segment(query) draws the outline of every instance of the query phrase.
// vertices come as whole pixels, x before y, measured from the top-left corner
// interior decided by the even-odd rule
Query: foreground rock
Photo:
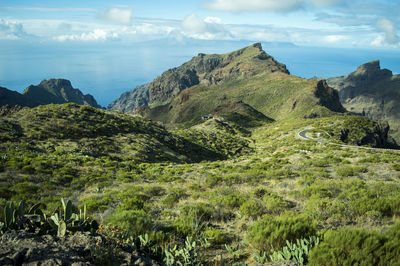
[[[107,247],[100,248],[105,242],[101,236],[96,236],[89,233],[78,232],[73,235],[60,238],[48,235],[41,236],[23,231],[8,231],[0,237],[0,265],[72,265],[76,266],[81,265],[87,265],[113,263],[120,265],[158,265],[153,261],[140,255],[131,247],[126,247],[118,252],[118,257],[114,257],[113,260],[101,260],[106,258]]]

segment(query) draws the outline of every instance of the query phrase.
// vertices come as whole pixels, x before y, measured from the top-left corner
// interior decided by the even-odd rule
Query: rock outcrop
[[[6,105],[13,106],[17,105],[21,106],[25,106],[32,107],[38,104],[25,96],[15,91],[8,90],[7,88],[1,87],[0,88],[0,106],[4,106]]]
[[[106,254],[102,254],[107,248],[105,241],[101,236],[96,236],[89,233],[78,232],[73,235],[67,236],[60,238],[55,236],[47,235],[41,236],[23,231],[9,231],[0,236],[0,265],[72,265],[76,266],[91,265],[102,263],[116,263],[119,265],[160,265],[145,256],[139,254],[133,247],[125,247],[119,251],[119,257],[114,257],[114,261],[101,261],[102,257],[107,259]],[[100,258],[97,261],[96,256]]]
[[[380,68],[380,62],[377,60],[359,66],[357,70],[346,76],[341,77],[329,78],[326,82],[334,88],[339,91],[340,101],[348,111],[366,116],[375,120],[384,120],[388,121],[391,129],[391,133],[397,141],[400,141],[400,75],[393,75],[390,70]]]
[[[22,94],[26,97],[31,100],[39,103],[40,105],[53,103],[56,104],[60,104],[73,102],[82,105],[89,105],[98,108],[100,108],[93,96],[89,94],[84,95],[79,89],[73,88],[70,81],[65,79],[51,79],[47,80],[43,80],[38,86],[31,85],[25,89],[25,90]]]
[[[88,94],[85,95],[78,89],[73,88],[69,80],[61,79],[50,79],[48,80],[44,80],[38,85],[31,85],[26,88],[22,94],[0,87],[0,107],[6,105],[13,106],[18,105],[24,107],[35,107],[41,105],[52,104],[75,103],[82,105],[87,105],[98,108],[102,108],[97,103],[95,99],[92,95]]]
[[[130,91],[123,93],[120,97],[109,104],[107,108],[111,110],[118,110],[126,113],[131,112],[142,106],[147,106],[149,102],[149,83],[146,84],[137,86],[137,87]]]
[[[153,107],[166,104],[170,102],[182,91],[193,86],[200,84],[208,86],[217,85],[227,81],[240,80],[250,77],[262,72],[280,72],[289,74],[289,72],[284,64],[277,62],[274,58],[263,51],[260,42],[231,53],[221,55],[213,54],[208,55],[200,53],[189,61],[178,67],[166,71],[149,84],[140,86],[129,92],[121,95],[117,100],[110,104],[109,109],[118,110],[128,112],[146,105]]]
[[[316,88],[314,92],[315,95],[319,100],[320,105],[324,106],[331,110],[335,112],[341,112],[341,113],[346,111],[344,107],[340,104],[338,92],[328,85],[326,81],[322,80],[317,83]]]

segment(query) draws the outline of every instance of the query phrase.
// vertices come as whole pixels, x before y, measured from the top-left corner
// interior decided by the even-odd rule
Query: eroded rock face
[[[130,91],[124,93],[117,99],[110,104],[108,105],[108,109],[113,110],[118,110],[126,113],[131,112],[142,106],[144,106],[148,105],[149,101],[149,83],[146,84],[137,86],[137,87]]]
[[[75,266],[92,265],[100,262],[94,260],[96,247],[101,246],[104,242],[100,236],[96,236],[89,233],[78,232],[73,235],[60,238],[48,235],[41,236],[23,231],[9,231],[0,236],[0,265],[71,265]],[[128,248],[120,252],[120,260],[116,262],[119,265],[158,265],[157,263],[149,259],[139,255],[133,248]]]
[[[320,104],[335,112],[344,112],[346,111],[344,107],[341,104],[339,100],[339,96],[337,91],[330,87],[325,80],[322,80],[317,83],[314,93],[317,98],[319,98]]]
[[[193,86],[200,84],[208,86],[216,85],[224,82],[247,78],[262,72],[281,72],[289,74],[289,72],[284,64],[277,62],[274,58],[263,51],[260,42],[228,54],[219,55],[215,54],[206,55],[201,53],[194,57],[189,61],[178,67],[166,71],[150,83],[147,89],[144,87],[138,87],[128,93],[124,93],[121,97],[112,103],[108,108],[126,112],[132,111],[142,106],[146,105],[153,107],[168,103],[182,91]]]
[[[61,79],[50,79],[48,80],[44,80],[38,85],[31,85],[25,89],[25,90],[22,94],[31,101],[35,102],[41,105],[54,103],[55,104],[59,104],[73,102],[82,105],[89,105],[98,108],[100,108],[93,96],[89,94],[84,95],[79,89],[73,88],[69,80]]]
[[[6,106],[4,105],[13,106],[17,106],[15,105],[32,107],[37,104],[36,102],[29,99],[23,95],[15,91],[8,90],[7,88],[1,87],[0,88],[0,106]]]
[[[347,110],[351,112],[363,115],[375,120],[386,120],[390,123],[391,133],[397,141],[400,141],[400,75],[393,75],[391,70],[381,69],[379,59],[359,66],[357,70],[346,76],[327,79],[328,85],[339,91],[340,101]]]

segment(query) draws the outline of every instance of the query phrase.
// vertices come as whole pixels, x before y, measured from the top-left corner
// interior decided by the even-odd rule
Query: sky
[[[400,48],[400,0],[219,0],[114,0],[110,1],[100,0],[51,0],[0,0],[0,86],[8,86],[15,90],[22,90],[23,83],[36,82],[53,74],[77,78],[71,82],[86,86],[92,94],[100,94],[102,104],[109,102],[109,98],[142,82],[151,80],[165,68],[176,66],[200,52],[227,52],[255,42],[270,44],[299,47],[299,53],[307,53],[312,57],[312,47],[325,48],[327,54],[342,48],[345,56],[350,56],[352,51],[364,51],[365,55],[372,53],[376,53],[372,60],[379,56],[387,57],[389,66],[398,68],[393,72],[400,72],[400,66],[390,61],[390,54],[397,60]],[[112,90],[112,81],[126,78],[126,83],[121,83],[114,94],[101,92],[106,88],[100,86],[97,92],[95,86],[106,82],[108,90]],[[276,56],[286,59],[289,66],[294,62],[282,49],[275,49]],[[129,72],[135,70],[131,78],[120,76],[119,72]],[[84,82],[85,76],[73,75],[74,72],[88,73]],[[90,69],[98,69],[94,76]],[[312,75],[294,69],[300,74]],[[56,63],[58,58],[63,60],[60,64]],[[97,79],[92,85],[89,80]],[[310,60],[303,56],[305,63]],[[362,55],[360,59],[370,59]],[[315,68],[315,74],[321,75]],[[119,64],[118,60],[127,61]]]

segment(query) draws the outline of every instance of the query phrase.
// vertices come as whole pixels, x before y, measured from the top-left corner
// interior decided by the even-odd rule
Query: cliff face
[[[331,110],[335,112],[344,112],[346,111],[344,107],[340,104],[338,92],[332,88],[328,86],[327,82],[324,80],[322,80],[317,83],[316,88],[314,92],[315,96],[319,99],[319,104],[326,107]]]
[[[131,111],[146,105],[153,107],[168,104],[182,91],[196,85],[203,85],[208,87],[230,81],[240,81],[263,72],[267,72],[271,73],[276,72],[289,73],[285,65],[278,62],[271,56],[267,54],[263,51],[260,43],[257,43],[234,52],[220,55],[214,54],[208,55],[200,53],[189,61],[178,67],[168,70],[147,85],[140,86],[129,92],[124,94],[109,106],[110,109],[124,111],[124,112]]]
[[[98,108],[100,108],[93,96],[89,94],[85,95],[78,89],[74,89],[71,84],[70,80],[60,79],[50,79],[42,81],[38,86],[31,85],[25,89],[25,90],[22,94],[27,98],[31,100],[40,104],[40,105],[53,103],[58,104],[73,102],[82,105],[89,105]]]
[[[141,106],[146,106],[149,102],[149,83],[146,84],[137,86],[136,88],[128,92],[123,93],[120,97],[111,103],[109,104],[107,108],[111,110],[118,110],[126,113],[131,112],[135,110]]]
[[[0,106],[4,106],[6,105],[13,106],[17,105],[21,106],[25,106],[32,107],[38,104],[23,95],[17,92],[6,89],[8,88],[0,87]]]
[[[179,123],[188,126],[203,122],[202,117],[219,116],[245,127],[257,126],[261,123],[291,118],[325,116],[337,112],[346,112],[340,102],[336,91],[329,87],[326,83],[303,79],[295,76],[291,76],[285,66],[263,51],[258,43],[233,52],[220,55],[212,55],[200,54],[181,66],[167,71],[150,83],[148,93],[149,97],[147,105],[139,107],[134,111],[148,118],[165,123]]]
[[[400,75],[393,75],[390,70],[380,68],[380,62],[377,60],[362,65],[355,71],[346,76],[342,77],[331,78],[327,80],[328,84],[339,91],[340,100],[346,109],[352,112],[361,114],[375,120],[388,120],[391,130],[390,132],[397,141],[400,141]]]
[[[84,95],[79,89],[74,89],[69,80],[61,79],[50,79],[42,81],[38,86],[31,85],[25,89],[23,94],[0,87],[0,107],[6,105],[13,106],[18,105],[20,106],[35,107],[40,105],[51,104],[76,103],[80,105],[89,105],[98,108],[102,108],[97,103],[94,97],[89,94]]]

